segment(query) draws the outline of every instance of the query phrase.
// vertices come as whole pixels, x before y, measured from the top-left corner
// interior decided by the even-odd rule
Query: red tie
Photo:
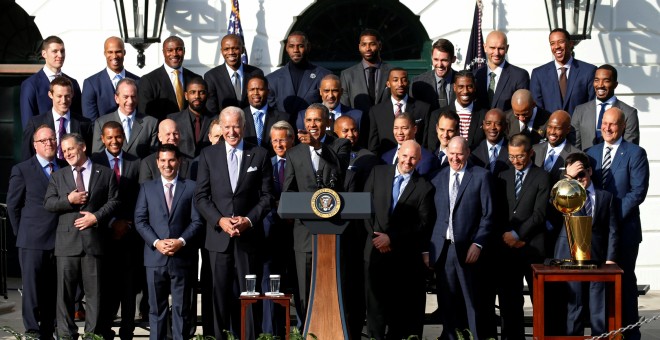
[[[195,116],[195,142],[198,142],[200,138],[201,128],[200,116]]]
[[[121,178],[119,166],[119,160],[116,156],[114,159],[114,165],[113,170],[115,174],[117,183],[119,183]]]

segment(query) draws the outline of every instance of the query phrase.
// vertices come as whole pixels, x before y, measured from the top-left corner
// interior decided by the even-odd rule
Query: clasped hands
[[[526,242],[516,239],[514,236],[512,232],[505,232],[502,237],[502,238],[506,245],[507,245],[511,248],[520,248],[524,246]]]
[[[158,240],[155,245],[157,250],[164,255],[168,256],[172,256],[183,247],[183,242],[178,239],[166,239],[162,240]]]
[[[250,221],[246,217],[238,216],[234,216],[232,217],[222,217],[218,222],[218,224],[222,230],[230,235],[230,237],[236,237],[240,236],[240,233],[244,231],[250,227]]]

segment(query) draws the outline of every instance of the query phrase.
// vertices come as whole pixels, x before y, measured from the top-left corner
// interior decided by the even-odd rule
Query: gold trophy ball
[[[573,179],[562,179],[554,185],[551,191],[550,198],[553,205],[557,210],[564,214],[571,214],[580,210],[583,206],[586,200],[586,191],[579,182]]]

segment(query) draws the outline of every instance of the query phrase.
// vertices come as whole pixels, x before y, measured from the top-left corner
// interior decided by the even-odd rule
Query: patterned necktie
[[[62,116],[59,120],[59,124],[58,135],[59,139],[58,148],[58,156],[57,154],[58,159],[64,159],[63,151],[61,147],[61,141],[63,136],[66,135],[66,118]]]
[[[76,173],[77,171],[76,182],[76,190],[79,192],[85,192],[84,180],[83,177],[82,173],[85,169],[85,167],[79,166],[77,167],[75,167]]]
[[[611,162],[611,155],[612,147],[606,145],[605,149],[605,153],[603,158],[602,173],[601,171],[602,177],[602,188],[605,189],[608,181],[609,177]]]
[[[171,72],[174,74],[174,84],[176,97],[179,110],[183,110],[184,106],[184,93],[183,89],[182,84],[179,78],[179,71],[175,69]]]
[[[256,134],[258,145],[261,145],[263,129],[264,125],[262,119],[264,112],[260,110],[259,109],[256,113],[254,120],[255,126]]]
[[[282,190],[285,178],[284,173],[286,162],[286,160],[284,159],[280,159],[278,162],[279,166],[278,167],[278,178],[280,187],[280,191]]]
[[[524,174],[524,171],[521,171],[517,173],[515,183],[515,198],[517,199],[519,198],[522,186]]]
[[[125,140],[127,144],[129,140],[130,142],[131,132],[131,117],[129,116],[122,121],[123,129],[124,129],[125,139]]]
[[[233,77],[233,85],[236,97],[239,101],[242,99],[241,94],[242,88],[241,90],[240,74],[239,76],[238,72],[234,72]]]
[[[496,161],[498,156],[498,152],[496,147],[494,144],[490,149],[491,153],[489,161],[490,163],[489,165],[491,173],[493,173],[495,169]]]
[[[403,175],[398,175],[400,176],[395,177],[392,192],[392,202],[391,211],[393,211],[398,201],[400,194],[401,185],[403,181]]]
[[[585,192],[587,193],[585,203],[583,208],[584,216],[592,216],[593,214],[593,205],[591,199],[591,192],[592,191],[588,190]]]
[[[559,82],[559,86],[562,100],[563,102],[566,96],[567,86],[567,77],[566,73],[567,69],[566,67],[561,67],[560,70]]]
[[[489,103],[492,107],[492,104],[495,92],[496,84],[495,80],[496,76],[497,75],[493,72],[490,73],[490,78],[488,90],[488,97]]]
[[[550,148],[550,149],[544,163],[544,169],[546,172],[550,172],[552,168],[553,165],[555,152],[553,148]]]
[[[440,79],[438,82],[437,93],[438,91],[438,99],[439,107],[444,107],[448,105],[447,100],[447,95],[445,89],[445,83],[444,79]]]
[[[233,192],[235,192],[237,183],[238,175],[238,159],[236,155],[236,149],[232,148],[229,153],[228,158],[228,167],[231,187]]]
[[[601,107],[598,118],[596,128],[596,136],[597,138],[601,138],[602,134],[601,128],[603,116],[606,109],[607,103],[602,103],[598,105],[602,106]]]
[[[119,164],[119,160],[116,156],[114,159],[114,163],[113,170],[115,174],[117,183],[119,184],[121,178]]]
[[[447,232],[449,240],[454,241],[453,224],[453,214],[456,201],[460,185],[460,180],[458,171],[456,172],[454,181],[449,193],[450,197],[450,214],[448,226],[448,230]]]
[[[167,183],[164,185],[166,189],[165,192],[165,197],[168,210],[168,212],[171,212],[172,206],[173,196],[172,192],[173,184],[171,183]]]
[[[51,162],[50,161],[47,165],[48,168],[47,175],[49,179],[54,170],[54,164]]]
[[[397,107],[394,114],[395,117],[399,116],[402,112],[402,109],[403,103],[400,102],[394,105]]]
[[[375,103],[375,93],[376,95],[375,87],[375,83],[376,67],[371,66],[367,68],[368,72],[367,86],[368,90],[368,94],[371,100],[371,104]]]

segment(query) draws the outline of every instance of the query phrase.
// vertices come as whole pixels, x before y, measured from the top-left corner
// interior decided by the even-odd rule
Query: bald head
[[[104,47],[104,54],[106,61],[107,67],[111,70],[116,73],[120,73],[124,68],[123,64],[124,60],[125,52],[124,42],[119,38],[115,36],[111,36],[105,40]]]
[[[528,124],[532,117],[534,108],[536,105],[533,99],[532,95],[530,91],[525,89],[519,89],[513,94],[511,99],[512,111],[516,118],[526,124]]]
[[[561,110],[557,110],[551,114],[546,125],[546,137],[550,145],[554,147],[558,146],[564,142],[571,129],[571,118],[568,112]]]
[[[413,172],[416,166],[421,159],[421,147],[416,141],[412,140],[407,140],[401,144],[401,146],[398,151],[397,159],[398,159],[397,167],[400,173],[407,174]]]
[[[158,140],[163,144],[172,144],[178,147],[179,136],[179,132],[177,124],[174,120],[170,119],[164,119],[159,125]]]
[[[491,70],[495,69],[503,63],[505,59],[506,54],[508,50],[508,41],[506,36],[503,32],[499,31],[493,31],[489,33],[484,44],[484,50],[486,54],[488,61],[488,65]]]
[[[604,141],[610,144],[616,143],[623,135],[626,126],[625,121],[625,117],[623,111],[615,107],[613,107],[607,110],[606,110],[603,116],[601,127],[601,131],[602,135]]]
[[[450,167],[455,171],[460,171],[466,166],[470,153],[469,147],[466,139],[460,136],[454,136],[450,141],[447,148],[447,155]]]

